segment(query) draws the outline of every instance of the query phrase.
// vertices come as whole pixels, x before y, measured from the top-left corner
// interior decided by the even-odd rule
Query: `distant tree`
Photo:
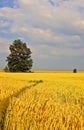
[[[33,61],[31,58],[31,53],[32,53],[30,49],[30,48],[27,47],[26,43],[25,43],[22,41],[18,39],[18,40],[13,41],[13,42],[9,47],[10,53],[8,57],[7,56],[8,67],[10,72],[23,72],[30,71],[32,67]]]
[[[73,70],[73,73],[77,73],[77,69],[75,67]]]
[[[4,69],[5,72],[8,72],[9,70],[9,68],[7,64]]]

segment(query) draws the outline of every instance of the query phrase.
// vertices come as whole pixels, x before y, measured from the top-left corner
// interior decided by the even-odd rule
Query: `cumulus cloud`
[[[39,55],[41,59],[45,58],[49,59],[49,55],[54,56],[54,58],[59,55],[60,57],[69,55],[70,56],[77,56],[84,55],[84,14],[83,10],[84,6],[84,0],[58,0],[17,0],[16,2],[15,0],[15,5],[19,4],[18,8],[15,9],[15,8],[6,7],[0,8],[0,17],[1,29],[0,34],[5,34],[6,36],[7,30],[9,34],[8,37],[11,41],[12,40],[11,36],[17,37],[21,37],[22,39],[26,39],[26,41],[28,41],[31,47],[34,51],[34,55],[36,56]],[[4,46],[4,42],[3,41],[3,45],[0,46]],[[6,47],[8,45],[7,43]]]

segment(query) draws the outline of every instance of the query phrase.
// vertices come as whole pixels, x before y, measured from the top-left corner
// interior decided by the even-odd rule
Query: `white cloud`
[[[11,22],[7,20],[8,21],[4,20],[0,20],[0,28],[4,28],[10,26]]]
[[[12,41],[9,39],[0,37],[0,53],[9,53],[9,45],[10,45]]]
[[[56,56],[60,55],[59,56],[63,55],[61,56],[65,55],[63,56],[79,56],[77,55],[81,56],[79,55],[84,55],[84,48],[78,49],[77,50],[66,48],[64,49],[60,48],[62,49],[58,48],[54,49],[54,47],[51,51],[51,54]]]
[[[30,42],[29,43],[31,47],[34,51],[34,53],[37,57],[38,53],[40,57],[43,58],[48,58],[49,56],[49,54],[53,56],[68,56],[66,55],[73,56],[84,55],[84,14],[81,12],[80,14],[81,7],[83,8],[84,2],[84,0],[69,0],[65,1],[59,0],[53,0],[53,2],[54,2],[56,6],[52,6],[48,1],[49,0],[18,0],[19,6],[17,9],[5,7],[4,8],[0,8],[0,16],[1,18],[4,17],[9,20],[13,22],[10,25],[10,22],[6,21],[5,22],[1,21],[1,26],[3,27],[1,28],[10,26],[9,32],[7,32],[11,34],[9,35],[18,35],[24,39],[25,39]],[[0,50],[5,51],[8,49],[6,48]],[[0,30],[4,33],[5,31],[4,29]],[[3,48],[4,45],[1,44],[2,47]],[[59,3],[58,7],[56,4]],[[48,51],[45,53],[46,49]],[[79,6],[80,8],[78,11]],[[5,43],[5,41],[2,42]]]

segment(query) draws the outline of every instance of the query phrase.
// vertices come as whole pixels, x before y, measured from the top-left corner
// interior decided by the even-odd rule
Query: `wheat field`
[[[42,74],[41,70],[38,74],[38,72],[32,73],[8,73],[0,72],[0,130],[84,130],[84,73],[82,72],[75,73],[69,72],[54,72],[48,73],[50,72],[43,72]]]

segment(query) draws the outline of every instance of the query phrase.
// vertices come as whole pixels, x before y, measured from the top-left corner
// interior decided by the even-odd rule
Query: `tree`
[[[77,69],[75,69],[77,68],[73,69],[73,73],[77,73]]]
[[[8,65],[6,65],[4,69],[5,72],[8,72],[9,70]]]
[[[25,43],[22,41],[18,39],[18,40],[13,41],[13,42],[9,47],[10,52],[11,52],[7,58],[8,66],[10,72],[23,72],[30,71],[32,67],[33,62],[31,58],[31,53],[32,53],[30,49],[30,48],[27,47],[26,43]]]

